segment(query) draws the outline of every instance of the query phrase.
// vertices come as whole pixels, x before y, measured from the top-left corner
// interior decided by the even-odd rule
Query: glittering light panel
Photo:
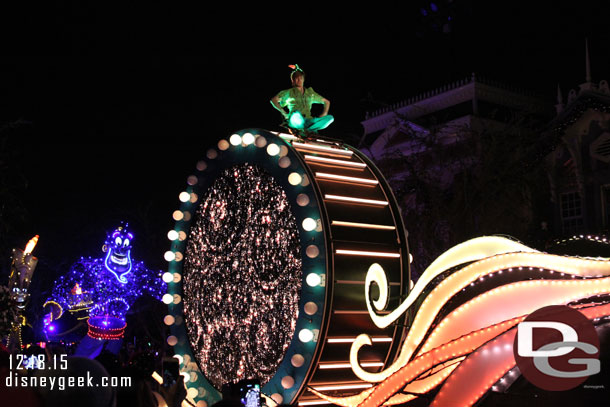
[[[199,365],[209,381],[218,389],[226,382],[258,377],[263,385],[273,376],[289,345],[296,326],[302,276],[302,268],[298,227],[284,191],[266,171],[259,167],[245,163],[226,170],[218,177],[202,199],[188,240],[184,268],[184,310],[187,332]]]

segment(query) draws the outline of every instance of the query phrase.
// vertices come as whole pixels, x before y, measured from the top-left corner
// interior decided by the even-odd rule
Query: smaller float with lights
[[[29,288],[38,260],[32,253],[40,237],[37,235],[28,241],[24,249],[17,248],[13,248],[8,287],[4,287],[0,286],[0,290],[5,291],[0,293],[1,302],[5,309],[3,309],[2,324],[7,326],[0,327],[0,332],[8,329],[8,334],[6,342],[9,348],[15,350],[20,350],[23,346],[21,334],[23,327],[29,326],[25,314],[25,310],[30,298]]]
[[[134,235],[128,230],[126,225],[121,225],[107,236],[102,249],[105,254],[102,258],[82,258],[71,266],[70,271],[56,281],[50,297],[45,303],[44,330],[49,341],[60,340],[72,342],[80,341],[76,354],[91,356],[100,350],[105,341],[110,341],[107,349],[117,352],[126,327],[125,316],[138,298],[146,295],[160,300],[165,288],[165,283],[159,279],[161,273],[146,268],[143,262],[137,262],[132,259],[131,252]]]

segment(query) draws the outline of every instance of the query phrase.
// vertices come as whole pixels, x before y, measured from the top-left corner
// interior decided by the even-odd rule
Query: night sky
[[[330,100],[335,122],[321,134],[353,141],[361,137],[364,113],[467,77],[472,73],[536,92],[554,104],[558,82],[566,100],[568,91],[585,81],[584,42],[588,36],[593,81],[610,80],[610,30],[607,26],[608,7],[597,1],[561,9],[551,2],[537,2],[536,10],[520,2],[444,1],[434,3],[418,1],[409,6],[377,6],[357,21],[347,17],[349,28],[333,24],[329,17],[303,34],[281,25],[226,26],[222,29],[205,28],[215,14],[196,24],[188,10],[166,10],[154,5],[143,14],[132,10],[119,16],[120,35],[107,21],[108,11],[76,9],[44,24],[56,28],[40,36],[38,45],[51,51],[28,57],[3,57],[0,61],[0,120],[13,127],[3,132],[9,139],[11,172],[27,181],[27,187],[15,193],[27,215],[23,222],[14,220],[10,243],[22,247],[34,233],[42,236],[35,253],[41,260],[37,274],[48,273],[40,282],[65,269],[80,256],[99,256],[104,237],[122,220],[128,221],[137,234],[133,256],[155,268],[164,267],[163,252],[169,247],[165,234],[174,225],[170,214],[179,206],[178,195],[208,146],[236,130],[251,127],[279,130],[280,117],[268,100],[280,90],[290,87],[288,64],[298,63],[306,72],[306,84]]]

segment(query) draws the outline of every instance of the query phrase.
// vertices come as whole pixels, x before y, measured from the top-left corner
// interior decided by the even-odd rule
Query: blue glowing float
[[[125,318],[128,312],[138,298],[148,296],[160,300],[166,285],[160,278],[161,272],[148,269],[143,262],[137,262],[132,259],[131,252],[134,235],[128,230],[126,225],[121,225],[108,235],[102,248],[105,255],[101,258],[82,258],[71,266],[70,271],[55,282],[51,295],[44,305],[44,332],[48,340],[62,340],[68,342],[80,341],[77,354],[93,356],[100,351],[104,345],[111,351],[118,352],[126,326]]]

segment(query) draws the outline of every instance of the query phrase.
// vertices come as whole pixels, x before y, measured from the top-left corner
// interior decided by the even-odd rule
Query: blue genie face
[[[127,280],[124,276],[130,272],[132,268],[132,262],[130,252],[132,247],[131,243],[134,236],[121,226],[116,229],[106,240],[105,245],[107,252],[104,263],[107,270],[113,273],[121,283],[127,283]]]

